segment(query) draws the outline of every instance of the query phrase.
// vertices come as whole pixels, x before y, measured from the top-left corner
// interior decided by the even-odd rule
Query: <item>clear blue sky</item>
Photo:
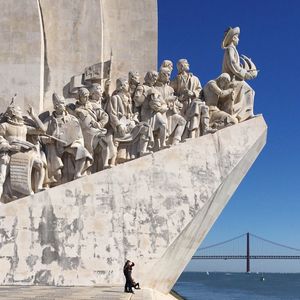
[[[229,26],[241,28],[240,42],[238,48],[240,53],[251,57],[260,71],[259,76],[248,83],[256,90],[255,103],[255,113],[262,113],[269,127],[267,145],[210,231],[202,245],[205,246],[248,232],[295,247],[300,248],[300,119],[300,33],[300,1],[294,0],[277,1],[265,0],[244,1],[238,0],[225,1],[175,0],[158,0],[159,8],[159,64],[164,59],[171,59],[174,63],[180,58],[187,58],[190,63],[191,71],[200,78],[202,85],[220,74],[223,55],[221,44],[224,31]]]

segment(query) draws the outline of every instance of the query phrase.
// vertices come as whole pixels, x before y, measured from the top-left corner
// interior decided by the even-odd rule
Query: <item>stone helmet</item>
[[[53,93],[52,98],[53,106],[56,107],[59,105],[65,105],[66,102],[64,97],[63,96],[59,96],[57,93]]]
[[[8,120],[10,120],[14,117],[19,117],[17,118],[22,119],[22,111],[20,107],[13,104],[10,104],[7,108],[5,113],[5,117],[6,116]]]

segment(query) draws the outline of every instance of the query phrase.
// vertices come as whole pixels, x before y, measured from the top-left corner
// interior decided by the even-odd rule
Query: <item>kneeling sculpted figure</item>
[[[93,159],[91,155],[84,146],[84,141],[82,131],[79,123],[76,117],[68,113],[65,107],[65,99],[54,93],[53,96],[53,100],[54,110],[52,114],[45,119],[44,123],[47,129],[47,133],[55,138],[46,140],[47,146],[48,175],[51,184],[54,185],[67,182],[86,175],[86,170],[91,166]]]
[[[211,80],[204,86],[203,91],[205,101],[209,108],[210,122],[210,126],[213,128],[220,129],[230,125],[238,124],[238,120],[233,116],[223,110],[224,101],[228,101],[228,97],[233,94],[233,90],[230,86],[230,76],[226,73],[222,73],[217,79]]]
[[[110,120],[110,124],[114,133],[114,143],[118,149],[117,162],[123,162],[135,158],[139,155],[141,156],[148,153],[147,149],[150,133],[150,129],[147,124],[138,120],[137,113],[132,113],[132,101],[129,92],[129,85],[126,79],[119,78],[116,82],[116,89],[108,104],[107,110]]]
[[[5,115],[6,121],[0,125],[0,197],[2,197],[5,202],[18,197],[31,194],[43,190],[43,185],[45,177],[45,161],[42,156],[41,150],[38,144],[32,144],[26,140],[26,135],[37,135],[43,132],[43,126],[40,120],[35,116],[32,107],[28,111],[31,116],[36,127],[25,125],[21,109],[13,104],[11,104],[7,109]],[[34,182],[31,184],[31,177],[33,173]]]

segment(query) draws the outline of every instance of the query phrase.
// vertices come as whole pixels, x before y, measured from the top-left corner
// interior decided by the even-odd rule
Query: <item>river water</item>
[[[298,273],[287,274],[277,273],[269,273],[259,274],[253,273],[249,274],[243,273],[216,273],[184,272],[178,280],[174,288],[175,291],[188,300],[253,300],[293,300],[300,299],[300,274]]]

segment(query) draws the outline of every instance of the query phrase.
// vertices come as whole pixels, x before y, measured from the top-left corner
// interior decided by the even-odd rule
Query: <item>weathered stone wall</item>
[[[16,91],[18,95],[16,102],[22,107],[27,108],[28,104],[32,104],[38,112],[52,107],[52,93],[56,92],[68,97],[69,82],[72,76],[82,73],[85,67],[110,59],[110,53],[113,52],[112,77],[113,81],[119,76],[127,76],[128,70],[137,70],[142,74],[148,70],[156,68],[157,58],[157,0],[124,1],[118,0],[14,0],[8,1],[0,0],[1,9],[0,14],[0,35],[2,39],[0,46],[0,77],[1,81],[0,94],[0,99],[4,109]]]
[[[13,95],[17,92],[17,103],[22,107],[27,107],[29,104],[34,106],[38,111],[42,109],[43,84],[44,66],[44,45],[39,6],[37,0],[23,0],[25,1],[12,0],[8,1],[4,0],[0,0],[0,35],[1,39],[0,48],[0,96],[1,108],[0,112],[2,112],[10,102]]]
[[[266,125],[262,117],[258,117],[242,123],[196,139],[191,139],[177,146],[77,180],[0,207],[0,284],[100,285],[123,284],[122,268],[126,258],[137,262],[133,274],[145,286],[154,288],[165,293],[170,290],[188,262],[263,147],[266,139]]]

